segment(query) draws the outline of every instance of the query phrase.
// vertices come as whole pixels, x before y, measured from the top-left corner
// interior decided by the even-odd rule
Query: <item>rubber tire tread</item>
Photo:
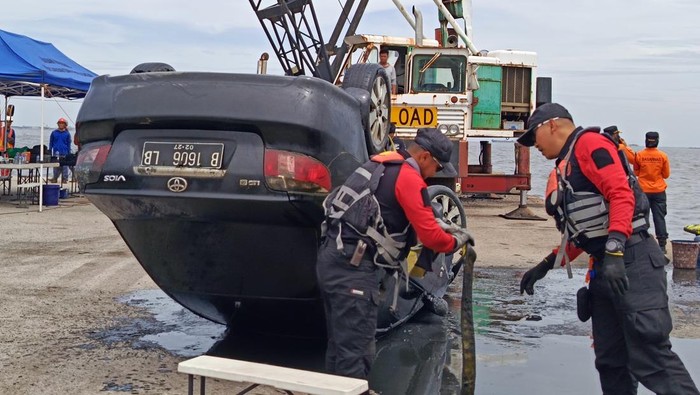
[[[363,89],[371,93],[376,78],[384,78],[387,89],[387,109],[389,113],[389,121],[384,131],[382,140],[380,146],[375,146],[372,142],[369,121],[370,120],[363,116],[362,123],[365,134],[366,144],[370,155],[374,155],[385,150],[388,146],[388,126],[390,122],[391,104],[390,92],[391,88],[390,82],[385,70],[381,65],[374,63],[359,63],[351,66],[345,71],[342,86],[344,88],[356,88]]]

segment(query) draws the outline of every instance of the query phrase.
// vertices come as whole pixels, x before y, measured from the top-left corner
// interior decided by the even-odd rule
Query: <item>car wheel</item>
[[[366,90],[369,94],[369,112],[362,111],[366,114],[363,118],[363,126],[368,150],[370,155],[376,154],[385,150],[388,144],[388,130],[390,122],[390,115],[391,103],[389,79],[383,67],[374,63],[362,63],[353,65],[345,71],[342,88],[358,88]]]
[[[432,185],[428,187],[428,194],[435,213],[444,221],[448,223],[456,224],[463,228],[467,228],[467,217],[463,206],[456,193],[451,189],[442,185]],[[450,278],[454,279],[461,269],[464,257],[458,253],[455,253],[450,256],[452,264],[450,269],[452,273]]]
[[[463,228],[467,228],[467,218],[463,206],[456,193],[448,187],[441,185],[432,185],[428,187],[428,193],[431,203],[441,217],[442,220],[448,223],[456,224]]]

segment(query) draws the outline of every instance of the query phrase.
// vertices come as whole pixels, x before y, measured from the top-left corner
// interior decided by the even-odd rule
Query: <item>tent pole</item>
[[[4,117],[4,121],[2,125],[2,151],[6,152],[7,150],[7,120],[8,116],[7,113],[7,107],[8,99],[6,95],[4,97],[4,107],[3,111]]]
[[[45,86],[43,83],[41,86],[41,118],[40,141],[40,156],[39,181],[39,212],[43,212],[43,176],[44,150],[43,151],[44,143],[44,106]]]

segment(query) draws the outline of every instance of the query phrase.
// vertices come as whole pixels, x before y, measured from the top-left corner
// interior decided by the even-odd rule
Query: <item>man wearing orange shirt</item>
[[[667,155],[662,151],[658,149],[659,137],[659,132],[651,131],[646,133],[645,144],[646,148],[636,153],[635,160],[635,172],[639,180],[640,186],[647,196],[650,204],[650,209],[653,219],[656,238],[662,250],[666,253],[666,244],[668,237],[668,233],[666,228],[665,217],[667,213],[667,202],[666,191],[667,185],[665,180],[670,176],[670,164]]]

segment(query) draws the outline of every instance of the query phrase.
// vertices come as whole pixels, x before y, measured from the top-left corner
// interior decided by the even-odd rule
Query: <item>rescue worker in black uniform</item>
[[[324,203],[326,207],[325,235],[318,253],[317,276],[325,311],[328,341],[326,355],[326,367],[329,373],[367,380],[374,358],[379,292],[378,266],[397,267],[407,255],[417,236],[425,247],[437,252],[452,252],[473,241],[465,229],[445,226],[437,221],[432,210],[425,180],[441,169],[448,175],[457,175],[450,161],[452,142],[436,129],[419,129],[415,138],[406,151],[399,152],[389,151],[376,155],[348,178],[344,185],[330,194]],[[382,236],[367,237],[370,233],[349,216],[334,219],[333,202],[344,197],[361,195],[360,190],[348,190],[359,187],[356,181],[363,174],[376,175],[378,182],[373,194],[380,210],[371,210],[372,204],[357,204],[358,211],[352,214],[360,220],[376,216],[381,224],[369,226],[388,238],[380,242]],[[335,206],[342,207],[350,204],[340,202]],[[375,171],[380,164],[384,168]]]
[[[592,318],[595,359],[603,393],[611,395],[637,394],[637,381],[657,394],[700,394],[679,357],[672,351],[669,336],[672,326],[668,303],[665,267],[666,260],[653,237],[648,234],[648,203],[635,178],[629,178],[622,161],[625,155],[619,153],[613,141],[598,129],[576,127],[569,112],[560,104],[550,103],[537,108],[528,121],[528,131],[517,140],[521,145],[536,147],[547,159],[556,159],[556,167],[550,179],[546,196],[546,210],[556,219],[558,229],[563,233],[562,245],[524,275],[520,284],[520,292],[534,293],[534,286],[555,264],[584,252],[591,256],[590,286],[579,291],[579,318],[583,321]]]

